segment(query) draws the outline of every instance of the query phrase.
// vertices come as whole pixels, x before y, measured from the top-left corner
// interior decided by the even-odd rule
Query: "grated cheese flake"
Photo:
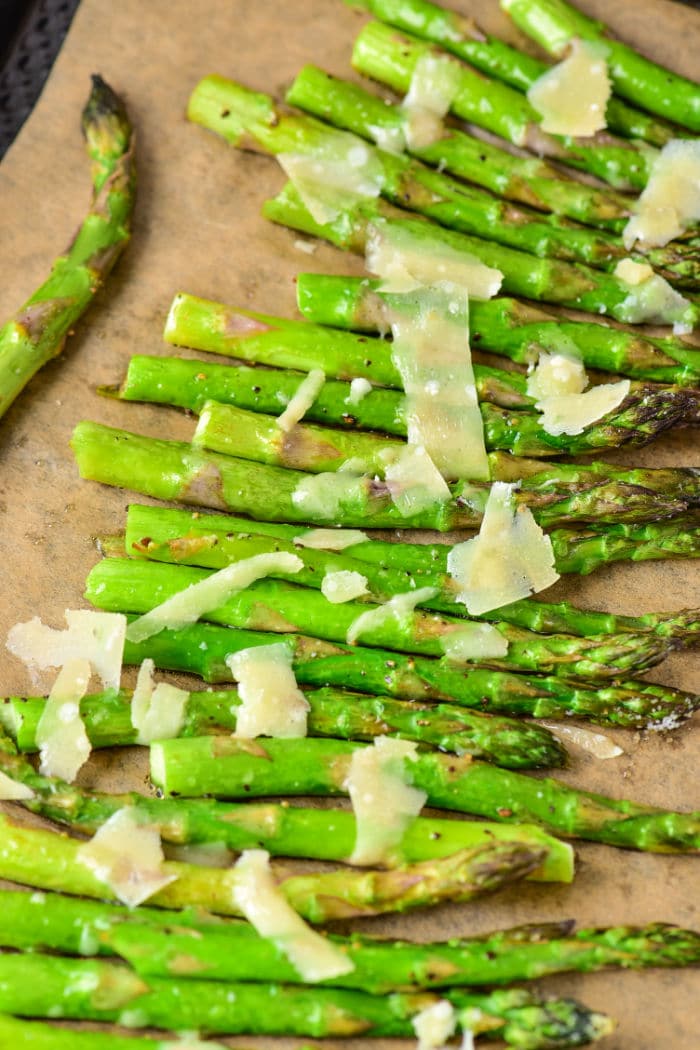
[[[89,842],[80,846],[77,852],[78,860],[89,868],[100,881],[106,884],[120,901],[130,907],[135,907],[175,880],[178,876],[169,873],[163,868],[164,861],[159,832],[156,828],[140,824],[134,814],[133,807],[126,806],[117,811],[102,825]]]
[[[290,431],[303,417],[317,398],[325,382],[325,373],[320,369],[312,369],[300,384],[284,411],[277,418],[277,425],[286,432]]]
[[[263,735],[282,738],[305,737],[307,730],[307,717],[309,705],[304,695],[298,687],[292,668],[292,653],[284,642],[247,648],[226,656],[225,661],[238,685],[238,692],[241,702],[236,709],[236,737],[253,738]]]
[[[26,785],[13,779],[0,770],[0,800],[5,801],[25,801],[34,798],[34,792]]]
[[[364,501],[366,478],[341,471],[339,472],[326,472],[302,477],[292,493],[292,503],[312,520],[331,521],[336,518],[346,506],[353,506]]]
[[[573,726],[564,725],[560,723],[541,722],[541,724],[551,731],[555,735],[564,742],[570,742],[593,755],[597,758],[603,760],[619,757],[624,754],[623,750],[604,734]]]
[[[348,197],[359,199],[365,197],[374,198],[379,196],[384,183],[383,166],[374,149],[352,133],[327,128],[321,143],[315,144],[312,153],[281,152],[276,158],[295,188],[314,220],[321,224],[333,221],[347,205]]]
[[[423,445],[409,443],[397,453],[386,457],[387,462],[384,471],[385,480],[393,503],[403,517],[410,518],[430,508],[436,504],[450,499],[450,489]]]
[[[571,41],[569,53],[564,59],[541,75],[529,88],[527,97],[533,107],[541,115],[540,128],[548,133],[577,137],[589,137],[606,127],[606,108],[612,89],[605,58],[607,49],[591,42],[575,38]]]
[[[429,600],[437,595],[438,589],[434,587],[424,587],[396,595],[384,604],[373,606],[354,620],[349,627],[346,638],[347,643],[353,645],[364,634],[384,625],[387,621],[394,620],[400,624],[406,623],[410,618],[417,605]]]
[[[459,91],[460,83],[460,73],[459,64],[447,56],[438,56],[427,52],[420,56],[414,67],[408,90],[401,107],[405,115],[403,130],[408,150],[418,149],[428,146],[442,137],[444,133],[443,121]]]
[[[171,739],[177,737],[184,723],[186,707],[189,697],[188,692],[166,683],[155,684],[153,680],[154,661],[146,658],[141,664],[131,702],[130,714],[131,724],[137,731],[137,743],[145,745],[159,739]]]
[[[439,1001],[423,1009],[412,1018],[412,1025],[418,1040],[417,1050],[446,1050],[447,1040],[456,1032],[457,1018],[454,1008],[450,1002],[446,1000]]]
[[[472,660],[485,660],[491,658],[500,658],[506,655],[508,650],[508,641],[492,624],[469,622],[444,635],[441,639],[442,648],[448,660],[455,663],[462,663]]]
[[[341,551],[355,545],[369,541],[367,534],[359,530],[343,529],[314,529],[293,538],[293,543],[305,548],[335,551]]]
[[[86,693],[91,672],[88,660],[71,658],[66,661],[55,680],[36,728],[36,741],[40,755],[40,772],[46,776],[54,776],[72,784],[78,772],[89,756],[92,749],[80,712],[80,701]]]
[[[534,371],[527,378],[527,393],[536,400],[535,405],[541,413],[540,423],[546,432],[553,435],[569,434],[573,435],[582,433],[585,428],[596,422],[619,406],[627,396],[631,385],[629,380],[621,380],[615,383],[604,383],[586,390],[588,379],[581,361],[564,354],[553,354],[541,353]]]
[[[619,317],[627,323],[684,324],[692,318],[692,305],[662,277],[645,264],[636,264],[632,259],[623,259],[617,265],[613,275],[629,290],[626,299],[619,305]]]
[[[322,594],[330,603],[339,604],[352,600],[368,593],[367,582],[367,577],[358,572],[350,570],[339,570],[332,572],[328,572],[324,575],[321,585]]]
[[[123,614],[77,610],[65,610],[65,617],[68,630],[57,630],[44,625],[37,616],[25,623],[17,624],[8,632],[7,649],[31,667],[42,669],[62,666],[70,659],[83,659],[88,661],[99,676],[105,689],[120,689],[122,660],[127,621]]]
[[[633,215],[623,231],[623,242],[629,250],[638,241],[643,248],[664,246],[670,241],[682,235],[688,227],[700,219],[700,139],[673,139],[664,146],[654,159],[647,185],[633,206]]]
[[[350,392],[348,396],[345,400],[345,403],[353,406],[358,405],[365,396],[371,392],[372,388],[372,384],[365,378],[359,377],[352,380],[350,384]]]

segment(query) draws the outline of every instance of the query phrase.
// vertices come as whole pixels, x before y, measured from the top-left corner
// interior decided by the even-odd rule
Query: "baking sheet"
[[[172,294],[181,290],[259,310],[294,316],[294,275],[301,270],[360,274],[361,262],[320,243],[312,256],[295,247],[295,234],[261,220],[260,206],[285,180],[268,158],[239,153],[184,119],[187,96],[199,77],[215,71],[279,96],[305,61],[347,77],[352,40],[365,17],[337,0],[300,0],[288,5],[250,0],[214,0],[197,7],[182,0],[83,0],[42,98],[0,168],[0,317],[9,316],[42,280],[84,213],[89,193],[88,168],[79,131],[79,114],[89,89],[89,74],[98,71],[125,97],[138,132],[138,201],[132,242],[104,292],[69,341],[66,352],[43,370],[0,423],[0,640],[12,624],[37,614],[54,626],[63,626],[63,609],[85,606],[81,596],[86,574],[97,559],[93,536],[122,529],[130,494],[79,480],[67,442],[74,425],[83,417],[153,435],[189,439],[194,422],[171,409],[106,401],[95,393],[96,386],[120,380],[131,353],[170,353],[160,336]],[[578,875],[573,887],[523,886],[480,903],[365,924],[363,929],[423,939],[467,934],[524,922],[574,917],[581,923],[640,923],[659,919],[698,928],[698,858],[651,856],[587,844],[578,847]],[[609,1050],[696,1050],[700,1043],[700,981],[696,970],[560,977],[543,984],[548,991],[574,995],[620,1019],[619,1032],[602,1044]],[[667,807],[700,809],[698,718],[675,736],[611,733],[627,753],[609,763],[579,757],[563,776],[576,785]],[[613,567],[585,580],[560,581],[550,596],[628,614],[700,604],[698,564],[680,563]],[[665,0],[624,0],[611,9],[601,0],[585,0],[584,9],[613,19],[620,36],[686,75],[695,73],[700,15]],[[616,462],[700,466],[694,431],[661,437],[649,450],[615,455]],[[143,785],[143,766],[122,752],[95,755],[81,779],[112,788]],[[697,687],[697,660],[684,653],[670,659],[650,677],[683,688]],[[485,29],[515,39],[494,0],[459,0],[453,5],[476,17]],[[24,668],[4,652],[0,693],[27,693],[33,686]],[[300,1041],[242,1038],[231,1040],[231,1046],[298,1046]],[[358,1046],[390,1045],[356,1040]]]

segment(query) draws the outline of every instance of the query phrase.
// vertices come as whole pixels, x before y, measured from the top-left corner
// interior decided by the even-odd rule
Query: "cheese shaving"
[[[429,600],[437,595],[438,589],[434,587],[424,587],[397,595],[384,604],[373,607],[356,618],[349,627],[346,638],[347,643],[353,645],[362,635],[384,625],[387,621],[394,620],[400,624],[404,624],[409,620],[417,605]]]
[[[617,264],[614,274],[630,292],[619,307],[619,317],[628,323],[684,324],[692,314],[692,305],[662,277],[643,264],[635,264],[633,260],[625,259]]]
[[[546,722],[540,723],[551,731],[554,735],[564,742],[570,742],[593,755],[597,758],[603,760],[614,758],[624,754],[623,749],[616,745],[610,738],[603,734],[578,727]]]
[[[631,384],[627,379],[599,385],[587,390],[588,378],[581,362],[566,355],[541,353],[535,370],[528,376],[527,393],[536,400],[536,406],[541,413],[540,423],[546,432],[553,435],[576,435],[618,407],[628,395]]]
[[[449,574],[458,586],[455,598],[466,605],[470,614],[477,615],[526,597],[549,586],[559,578],[554,568],[554,557],[551,541],[537,524],[528,508],[515,506],[514,485],[496,481],[491,487],[480,531],[476,537],[454,546],[448,554],[447,565]]]
[[[95,612],[87,610],[66,610],[65,617],[68,629],[63,631],[53,629],[45,625],[36,617],[25,623],[16,625],[8,632],[7,649],[31,667],[42,669],[53,667],[61,667],[70,659],[87,659],[100,678],[105,689],[119,689],[126,624],[126,616],[115,613]]]
[[[355,545],[369,541],[367,534],[359,530],[341,529],[315,529],[293,538],[293,543],[305,548],[335,551],[341,551]]]
[[[400,843],[407,828],[423,807],[427,798],[427,793],[406,783],[405,760],[416,758],[418,746],[412,742],[380,736],[375,739],[372,746],[359,748],[353,752],[344,786],[350,795],[357,826],[355,846],[348,863],[365,866],[382,864],[388,861],[394,848]]]
[[[442,637],[441,642],[445,655],[450,662],[463,663],[472,660],[481,660],[501,658],[507,654],[508,648],[508,641],[493,625],[482,623],[465,623]]]
[[[402,104],[405,120],[403,129],[407,147],[411,150],[423,148],[440,139],[444,133],[443,121],[459,91],[460,85],[460,73],[459,64],[450,58],[437,56],[428,52],[421,55],[415,65],[407,93]]]
[[[55,776],[71,784],[92,750],[80,712],[80,701],[85,694],[90,680],[90,663],[83,659],[68,659],[60,671],[53,685],[36,728],[36,741],[40,755],[40,772],[46,776]]]
[[[352,380],[350,386],[350,392],[348,396],[345,400],[346,404],[354,406],[359,404],[364,397],[372,391],[372,385],[366,378],[359,377]]]
[[[236,879],[233,889],[233,902],[261,937],[271,940],[295,968],[305,982],[317,982],[350,973],[356,967],[342,950],[325,937],[313,931],[287,901],[276,884],[269,863],[269,854],[262,850],[245,850],[234,868]]]
[[[541,115],[540,127],[548,133],[577,137],[589,137],[606,127],[606,108],[612,89],[605,59],[605,50],[593,43],[575,38],[571,42],[569,54],[565,59],[548,70],[533,83],[526,94],[533,108]]]
[[[555,397],[578,394],[584,391],[588,384],[588,380],[584,366],[581,360],[562,353],[540,353],[535,369],[528,375],[526,390],[529,396],[537,400],[547,397]]]
[[[159,832],[156,828],[139,824],[131,807],[124,807],[113,814],[99,829],[90,841],[79,847],[77,854],[79,861],[89,868],[100,881],[107,885],[120,901],[130,907],[135,907],[175,880],[177,875],[167,873],[163,867],[164,861]]]
[[[352,600],[368,593],[367,585],[368,581],[366,577],[359,572],[346,570],[341,570],[333,572],[326,572],[321,584],[322,595],[331,603],[338,604]]]
[[[446,1050],[447,1040],[455,1033],[457,1021],[455,1010],[451,1003],[446,1000],[441,1000],[423,1009],[412,1018],[412,1025],[418,1040],[417,1050]]]
[[[137,731],[136,742],[145,746],[155,740],[177,738],[184,723],[186,706],[189,697],[188,692],[166,683],[155,685],[153,679],[154,661],[146,658],[141,665],[132,697],[130,715],[132,725]]]
[[[323,142],[316,146],[312,154],[288,153],[278,153],[276,159],[294,185],[301,199],[316,222],[323,224],[333,221],[347,205],[348,198],[378,197],[385,182],[382,163],[371,147],[351,133],[325,128]]]
[[[623,242],[629,250],[638,240],[643,248],[665,246],[669,241],[678,237],[691,225],[700,219],[700,139],[674,139],[666,144],[654,160],[646,187],[633,206],[634,213],[623,231]]]
[[[240,650],[226,657],[226,663],[238,685],[238,692],[241,702],[236,709],[236,737],[253,738],[263,735],[282,738],[305,737],[307,730],[307,716],[309,705],[304,695],[298,687],[292,668],[292,652],[283,642]]]
[[[283,413],[277,419],[277,425],[286,432],[290,431],[303,417],[317,398],[325,382],[325,373],[320,369],[312,369],[300,384]]]
[[[401,515],[407,519],[433,507],[436,503],[445,502],[450,499],[450,490],[443,477],[430,457],[424,446],[410,443],[392,457],[385,467],[384,474],[392,501]]]
[[[330,520],[337,518],[346,506],[356,506],[364,502],[365,486],[365,479],[345,472],[326,472],[303,477],[292,493],[292,501],[296,507],[311,519]]]
[[[230,565],[185,588],[131,623],[127,629],[127,637],[130,642],[138,643],[167,628],[178,629],[196,621],[207,612],[222,605],[235,593],[246,588],[256,580],[277,573],[297,573],[303,566],[301,559],[292,554],[281,552],[268,554],[260,554]]]
[[[16,781],[0,770],[0,800],[5,801],[25,801],[34,798],[34,792],[25,784]]]

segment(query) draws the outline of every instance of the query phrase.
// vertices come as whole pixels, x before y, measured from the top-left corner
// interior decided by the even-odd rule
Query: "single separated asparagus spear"
[[[527,92],[531,85],[549,68],[547,64],[483,32],[473,20],[425,0],[346,0],[351,4],[368,10],[378,19],[436,44],[483,72],[523,92]],[[628,105],[620,99],[613,96],[608,101],[606,109],[606,125],[614,132],[624,137],[643,140],[656,147],[661,147],[674,136],[674,129],[664,122]]]
[[[674,647],[669,641],[650,634],[605,636],[589,640],[567,635],[539,635],[503,624],[496,628],[509,646],[504,656],[480,655],[467,660],[449,656],[463,634],[474,628],[461,617],[419,609],[397,616],[387,612],[382,619],[363,630],[358,639],[364,646],[440,658],[447,653],[448,662],[463,669],[480,666],[594,678],[603,678],[648,669],[663,659]],[[319,591],[282,579],[263,579],[234,594],[220,607],[206,611],[203,620],[240,629],[285,633],[291,631],[332,642],[345,643],[361,616],[370,612],[381,614],[381,606],[355,600],[333,604]],[[95,565],[87,577],[85,596],[95,607],[111,611],[142,613],[211,575],[208,569],[135,559],[108,558]]]
[[[700,962],[700,934],[658,922],[641,927],[576,928],[573,920],[555,923],[515,927],[478,936],[424,944],[359,936],[328,936],[355,965],[352,972],[322,981],[321,985],[356,988],[374,994],[475,985],[501,985],[562,972],[593,972],[610,966],[633,969],[686,966]],[[272,940],[260,936],[249,923],[214,920],[188,912],[165,912],[143,906],[134,911],[123,907],[73,899],[67,896],[2,890],[0,896],[3,918],[0,941],[4,946],[77,955],[120,955],[142,976],[183,976],[182,959],[191,960],[191,973],[198,978],[229,981],[275,981],[299,984],[299,973]]]
[[[221,568],[241,540],[267,538],[271,546],[259,550],[291,550],[305,563],[298,580],[310,586],[329,571],[357,571],[366,576],[370,593],[385,599],[410,588],[412,578],[418,583],[431,582],[442,593],[421,605],[446,611],[454,611],[454,603],[446,604],[450,596],[445,560],[450,547],[443,545],[414,545],[373,540],[363,533],[348,536],[340,532],[336,536],[343,550],[303,548],[305,532],[297,527],[270,523],[251,523],[248,519],[179,510],[175,508],[132,504],[128,507],[125,536],[119,552],[174,563],[195,564],[211,568]],[[650,613],[633,617],[592,610],[584,610],[564,602],[553,604],[531,598],[514,602],[474,618],[505,622],[544,634],[560,633],[586,636],[607,634],[652,632],[666,638],[674,638],[678,647],[688,647],[700,642],[700,610],[686,610],[679,613]],[[385,564],[389,555],[396,555],[397,549],[406,553],[407,564]],[[421,554],[427,555],[424,567],[411,561],[410,555],[416,555],[416,562]],[[333,544],[333,533],[325,537],[326,544]]]
[[[188,105],[189,119],[219,134],[236,147],[275,155],[291,153],[315,158],[321,164],[331,158],[345,158],[354,151],[365,157],[365,169],[377,183],[378,192],[389,202],[428,217],[448,228],[475,235],[541,256],[586,263],[611,272],[620,260],[630,254],[618,237],[556,218],[552,219],[528,208],[516,207],[481,190],[463,184],[403,154],[391,153],[369,145],[350,132],[335,130],[305,114],[291,114],[276,106],[272,98],[220,76],[208,76],[195,87]],[[636,256],[641,261],[650,261],[665,278],[695,288],[700,277],[700,266],[693,249],[680,245]]]
[[[311,517],[327,525],[377,528],[406,527],[434,529],[443,532],[479,526],[489,487],[460,481],[451,485],[451,500],[438,503],[408,518],[400,514],[393,503],[386,483],[349,475],[330,474],[325,477],[323,505],[312,495],[310,504],[306,497],[308,479],[318,480],[319,476],[239,459],[195,448],[187,443],[150,438],[86,421],[74,428],[71,443],[81,477],[129,489],[161,499],[247,514],[262,520],[304,523]],[[623,501],[628,494],[623,484],[613,481],[579,492],[548,492],[544,474],[538,474],[532,487],[527,477],[515,497],[517,503],[529,506],[540,525],[625,520],[651,520],[668,512],[664,503],[625,507]]]
[[[614,1026],[607,1016],[592,1012],[573,1000],[542,1000],[521,989],[503,990],[486,993],[451,991],[440,997],[432,993],[395,993],[379,998],[360,991],[309,986],[299,987],[270,984],[217,982],[192,978],[143,978],[119,964],[98,960],[78,960],[33,953],[0,956],[0,1008],[33,1017],[61,1016],[69,1019],[117,1022],[130,1027],[150,1027],[180,1030],[203,1029],[217,1034],[298,1035],[318,1037],[413,1036],[412,1017],[445,997],[453,1004],[462,1024],[475,1034],[506,1041],[509,1045],[544,1050],[584,1045],[610,1033]]]
[[[177,1043],[168,1038],[164,1040],[137,1036],[116,1035],[112,1032],[60,1027],[38,1021],[30,1021],[0,1013],[0,1044],[14,1050],[177,1050]],[[224,1045],[211,1041],[204,1043],[188,1043],[192,1050],[224,1050]]]
[[[553,779],[536,779],[465,758],[427,751],[403,762],[405,782],[427,792],[429,806],[507,821],[527,820],[541,825],[551,833],[652,852],[697,852],[700,848],[700,813],[671,812],[580,790]],[[176,793],[192,797],[207,794],[230,797],[288,794],[335,796],[347,793],[346,783],[352,754],[367,745],[319,739],[291,740],[266,740],[261,747],[263,754],[252,754],[246,743],[230,738],[201,737],[184,740],[168,740],[151,743],[151,779],[167,794]]]
[[[340,869],[336,871],[292,876],[280,869],[275,872],[279,889],[292,907],[310,922],[321,923],[337,919],[400,912],[410,908],[431,906],[444,901],[467,900],[534,871],[543,860],[544,851],[506,842],[461,851],[443,858],[385,871]],[[59,832],[25,827],[0,814],[0,877],[29,886],[107,900],[114,899],[114,891],[81,861],[78,851],[82,843]],[[240,915],[233,898],[238,875],[235,868],[223,869],[165,860],[163,870],[177,879],[149,898],[151,905],[169,908],[198,907],[220,915]]]
[[[572,38],[577,37],[602,43],[606,46],[608,68],[616,91],[625,98],[650,111],[684,126],[696,133],[700,132],[700,87],[695,83],[643,57],[627,45],[614,39],[607,28],[561,0],[501,0],[501,4],[519,28],[530,36],[547,51],[556,57],[561,57]]]
[[[440,700],[508,715],[549,718],[580,717],[603,724],[640,728],[667,728],[681,724],[700,704],[700,697],[637,680],[609,685],[599,683],[594,687],[557,676],[544,677],[481,669],[464,670],[441,660],[409,656],[382,650],[335,644],[299,635],[285,635],[234,629],[201,622],[179,630],[164,630],[141,643],[126,642],[124,659],[127,664],[138,664],[150,657],[160,669],[193,672],[209,682],[229,682],[233,679],[225,658],[232,653],[251,646],[281,643],[289,648],[297,681],[302,686],[332,686],[413,700]]]
[[[82,128],[92,165],[93,198],[90,210],[65,254],[56,260],[49,278],[24,304],[13,318],[0,328],[0,417],[4,414],[35,373],[49,360],[60,352],[71,329],[90,304],[127,243],[135,190],[132,128],[122,101],[100,77],[95,74],[91,93],[82,115]]]
[[[606,131],[584,139],[547,134],[539,128],[540,117],[528,101],[520,92],[469,67],[434,45],[375,21],[364,26],[354,44],[352,63],[357,71],[403,94],[408,92],[415,67],[421,57],[427,55],[438,56],[453,72],[459,88],[449,107],[454,115],[489,131],[516,146],[528,148],[535,154],[552,158],[595,175],[619,190],[641,190],[647,182],[654,150],[610,135]]]
[[[288,183],[277,196],[266,201],[263,207],[265,217],[284,226],[327,240],[339,248],[364,255],[369,232],[385,225],[412,241],[415,252],[438,256],[447,250],[467,253],[503,273],[502,291],[508,294],[554,303],[602,315],[606,314],[626,324],[637,316],[637,300],[632,288],[614,275],[591,269],[585,265],[535,257],[521,251],[441,227],[426,219],[413,217],[378,198],[348,198],[346,204],[338,198],[336,218],[324,223],[315,221],[292,184]],[[698,315],[698,305],[683,298],[656,316],[657,323],[695,325]]]
[[[557,352],[580,358],[587,367],[627,375],[637,379],[691,386],[700,386],[700,350],[676,338],[652,338],[631,329],[614,328],[602,323],[574,321],[553,315],[511,299],[500,297],[490,301],[471,300],[469,304],[469,323],[471,348],[487,350],[526,365],[536,361],[541,351]],[[398,296],[380,291],[380,281],[357,277],[302,273],[297,278],[298,306],[303,315],[314,324],[368,332],[386,331],[391,313],[401,307],[402,301]],[[177,298],[170,315],[175,313]]]

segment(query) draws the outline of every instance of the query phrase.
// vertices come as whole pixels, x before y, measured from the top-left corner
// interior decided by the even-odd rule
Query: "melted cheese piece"
[[[305,737],[307,730],[307,716],[309,705],[304,695],[298,687],[292,668],[292,653],[283,642],[241,650],[226,657],[226,663],[237,683],[241,703],[236,709],[236,737],[253,738],[263,735],[282,738]]]
[[[0,770],[0,800],[5,801],[25,801],[34,798],[34,792],[25,784],[16,781]]]
[[[330,603],[337,604],[347,602],[368,593],[367,578],[359,572],[346,570],[341,570],[333,572],[327,572],[322,580],[321,589],[323,595]]]
[[[347,205],[348,198],[378,197],[384,184],[383,166],[373,148],[351,133],[326,128],[322,142],[310,154],[288,153],[277,154],[277,160],[297,190],[301,199],[316,222],[323,224],[333,221]]]
[[[680,235],[692,224],[700,218],[700,139],[674,139],[666,144],[655,158],[647,185],[633,207],[634,214],[627,224],[623,233],[624,244],[629,250],[638,240],[643,247],[662,246]]]
[[[544,132],[577,137],[589,137],[606,127],[605,111],[611,92],[611,84],[604,55],[605,49],[596,44],[574,38],[571,42],[570,51],[565,59],[547,71],[532,84],[527,93],[527,97],[533,107],[541,116],[540,126]]]
[[[163,867],[164,861],[159,832],[155,828],[139,824],[135,818],[133,808],[125,807],[116,812],[103,824],[90,841],[81,846],[77,852],[78,860],[89,868],[101,882],[105,883],[120,901],[130,907],[135,907],[175,880],[177,876],[166,872]]]
[[[417,1050],[446,1050],[446,1042],[456,1031],[457,1018],[454,1008],[448,1000],[441,1000],[423,1009],[412,1018],[412,1025],[418,1040]]]
[[[662,277],[643,264],[635,264],[633,260],[625,259],[617,264],[614,274],[621,282],[629,288],[629,293],[619,308],[621,319],[628,323],[650,323],[684,325],[691,309],[691,304]],[[692,324],[687,330],[692,330]]]
[[[300,421],[317,398],[325,382],[325,373],[319,369],[312,369],[300,384],[283,413],[277,419],[277,425],[286,432],[290,431],[296,423]]]
[[[508,650],[508,642],[495,627],[489,624],[472,622],[463,624],[441,638],[441,642],[444,653],[449,661],[457,663],[462,663],[472,660],[484,660],[490,658],[500,658],[506,655]]]
[[[350,392],[348,396],[345,400],[346,404],[354,406],[359,404],[364,397],[372,391],[372,385],[366,378],[359,377],[352,380],[350,386]]]
[[[541,353],[534,369],[528,376],[526,388],[528,395],[536,400],[548,397],[557,397],[565,395],[575,395],[583,392],[589,383],[584,366],[581,360],[562,353]]]
[[[588,381],[585,370],[581,362],[566,355],[541,353],[535,370],[528,376],[527,393],[536,399],[536,406],[541,413],[540,422],[546,432],[553,435],[565,434],[574,435],[582,433],[584,429],[599,420],[619,406],[627,396],[631,387],[630,380],[622,380],[616,383],[605,383],[585,391]]]
[[[423,445],[410,443],[394,456],[388,456],[384,474],[392,501],[401,515],[409,518],[441,502],[445,502],[450,499],[450,489]]]
[[[63,666],[68,660],[83,659],[88,661],[100,677],[105,689],[119,689],[127,618],[122,614],[98,612],[83,610],[66,610],[65,617],[68,627],[65,631],[53,629],[45,625],[36,617],[25,623],[15,625],[8,634],[7,648],[31,667],[42,669]]]
[[[167,628],[178,629],[196,621],[207,612],[222,605],[235,593],[246,588],[255,581],[275,573],[294,574],[304,566],[301,559],[292,554],[280,552],[257,555],[232,564],[185,588],[131,623],[127,629],[127,637],[130,642],[138,643]]]
[[[335,551],[341,551],[355,545],[369,541],[367,534],[359,530],[341,529],[315,529],[293,538],[295,544],[305,548]]]
[[[366,266],[369,271],[382,278],[381,291],[399,293],[414,291],[426,285],[441,285],[449,291],[458,289],[476,299],[490,299],[500,290],[503,276],[500,271],[486,266],[475,256],[440,242],[417,237],[410,231],[397,226],[386,220],[375,220],[368,226],[366,242]]]
[[[188,692],[166,683],[155,684],[153,679],[154,661],[146,658],[141,665],[132,697],[130,715],[132,725],[137,731],[137,743],[146,745],[155,740],[177,738],[184,723],[187,702],[189,698]]]
[[[491,488],[479,534],[474,538],[454,546],[449,553],[447,563],[448,571],[459,587],[455,599],[464,603],[471,614],[479,614],[524,598],[549,586],[559,578],[554,568],[554,557],[551,541],[537,524],[528,508],[515,506],[513,485],[495,481]]]
[[[333,521],[345,506],[364,501],[365,483],[364,478],[341,472],[326,472],[303,477],[292,493],[292,502],[311,519]]]
[[[416,606],[436,596],[439,590],[434,587],[424,587],[397,595],[384,604],[375,606],[358,616],[349,627],[346,638],[348,644],[353,645],[362,635],[384,625],[387,621],[393,619],[402,624],[409,620]]]
[[[387,862],[393,850],[401,841],[408,826],[423,807],[427,798],[427,793],[406,784],[405,763],[406,759],[415,759],[417,748],[416,743],[380,736],[375,739],[372,746],[360,748],[353,752],[344,786],[350,796],[357,823],[355,846],[349,864],[368,866]]]
[[[40,755],[40,772],[46,776],[55,776],[71,784],[92,750],[80,712],[80,701],[87,690],[91,674],[89,661],[81,659],[68,659],[58,674],[36,728],[36,741]]]
[[[440,139],[444,133],[443,121],[459,91],[460,83],[460,71],[458,63],[449,58],[426,53],[419,57],[412,74],[408,91],[401,106],[405,114],[404,135],[409,150],[425,147]]]
[[[270,869],[268,852],[261,850],[245,850],[234,868],[236,879],[233,890],[233,898],[237,907],[260,935],[273,941],[297,970],[299,976],[306,982],[316,982],[352,972],[355,966],[344,952],[325,937],[312,930],[292,908],[280,891]]]
[[[618,757],[624,753],[623,749],[616,745],[610,738],[603,734],[578,727],[563,725],[559,723],[542,722],[541,724],[551,731],[553,735],[565,742],[570,742],[598,758],[603,760]]]

